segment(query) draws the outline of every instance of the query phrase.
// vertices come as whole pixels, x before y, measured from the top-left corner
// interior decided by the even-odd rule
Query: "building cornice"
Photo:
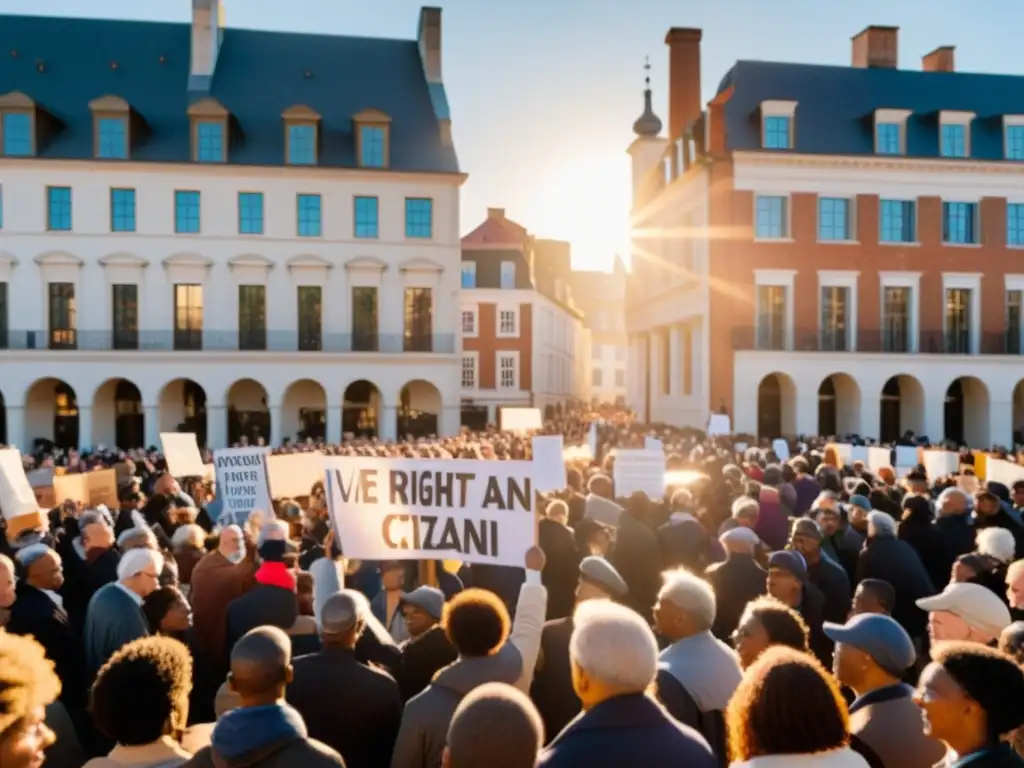
[[[865,155],[820,155],[751,151],[734,151],[733,160],[752,166],[773,167],[835,169],[860,169],[878,171],[895,171],[1007,175],[1024,175],[1024,162],[961,159],[925,158]]]

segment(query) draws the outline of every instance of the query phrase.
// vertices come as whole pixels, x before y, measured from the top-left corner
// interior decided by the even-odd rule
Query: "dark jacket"
[[[235,599],[228,605],[226,619],[225,651],[229,654],[236,642],[250,630],[263,625],[275,626],[288,633],[298,617],[298,604],[295,592],[281,587],[263,584],[259,584],[244,595]]]
[[[287,690],[286,701],[300,713],[307,727],[309,736],[320,741],[341,754],[349,768],[376,768],[389,765],[402,714],[402,706],[397,685],[391,677],[358,662],[351,650],[335,646],[326,646],[319,652],[294,659],[294,677]]]
[[[711,561],[710,546],[710,536],[698,520],[690,515],[690,519],[670,520],[658,528],[657,532],[664,568],[684,567],[697,574],[702,573]]]
[[[713,587],[716,597],[717,608],[713,634],[721,640],[728,642],[732,633],[737,627],[743,611],[747,603],[767,592],[767,572],[751,555],[729,554],[724,562],[713,565],[707,569],[706,578]]]
[[[436,625],[418,637],[412,638],[401,645],[401,659],[396,678],[403,703],[407,701],[423,691],[430,683],[438,671],[455,662],[458,657],[457,651],[448,639],[444,630],[440,625]]]
[[[807,568],[808,578],[824,595],[823,615],[824,621],[843,624],[848,619],[852,601],[852,592],[848,575],[845,570],[823,553],[817,563]]]
[[[499,681],[513,686],[521,675],[522,658],[518,650],[510,643],[506,643],[497,653],[490,657],[462,659],[441,671],[428,688],[408,702],[404,712],[391,763],[392,768],[440,768],[451,718],[464,696],[484,683]]]
[[[79,632],[71,623],[67,612],[59,606],[43,591],[23,581],[18,584],[16,601],[12,608],[7,630],[13,634],[32,635],[43,647],[47,656],[54,664],[56,674],[61,681],[61,692],[60,699],[74,718],[84,713],[87,699],[87,686],[84,649]]]
[[[333,749],[313,739],[309,739],[301,716],[290,707],[282,703],[268,706],[241,708],[225,713],[219,720],[213,730],[210,746],[199,751],[184,765],[190,768],[330,768],[345,767],[345,762]]]
[[[541,754],[536,768],[577,768],[581,766],[642,766],[646,768],[717,768],[718,761],[706,741],[694,730],[677,722],[656,702],[644,694],[618,696],[603,702],[577,718],[564,729]]]
[[[912,510],[898,525],[898,538],[910,544],[917,553],[936,590],[941,592],[949,582],[954,558],[949,543],[943,534],[922,511]]]
[[[951,555],[954,560],[961,555],[973,552],[975,547],[976,533],[969,513],[941,516],[936,519],[934,525],[941,533]]]
[[[541,575],[543,584],[548,592],[547,619],[564,618],[572,613],[575,603],[575,593],[578,581],[580,557],[572,531],[562,524],[544,517],[538,524],[538,542],[546,557],[546,563]]]
[[[823,629],[825,602],[825,598],[822,592],[811,582],[805,582],[803,586],[803,596],[800,604],[797,609],[808,627],[810,636],[809,642],[811,651],[819,660],[826,669],[831,669],[834,644],[825,634]]]
[[[867,578],[874,578],[886,581],[893,587],[896,597],[892,615],[914,639],[926,636],[927,614],[916,606],[916,600],[936,594],[936,590],[916,551],[907,543],[896,538],[885,536],[868,539],[858,561],[857,583]]]
[[[615,546],[610,554],[609,561],[619,573],[628,586],[628,593],[622,602],[650,621],[657,596],[662,584],[661,577],[662,567],[660,546],[655,532],[643,522],[624,512],[620,517]]]
[[[546,739],[551,740],[580,712],[581,705],[572,685],[569,645],[574,626],[573,619],[568,617],[547,622],[542,631],[540,652],[530,693],[544,724]]]

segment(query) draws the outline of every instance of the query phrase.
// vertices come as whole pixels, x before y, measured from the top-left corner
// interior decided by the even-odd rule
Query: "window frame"
[[[433,198],[427,197],[405,197],[405,204],[404,216],[405,224],[405,239],[424,240],[432,240],[434,236],[434,219]],[[412,226],[422,226],[422,222],[411,222],[411,215],[415,213],[411,210],[411,206],[421,203],[426,203],[428,213],[427,234],[413,234]]]
[[[363,351],[367,352],[378,351],[379,347],[380,325],[380,288],[375,285],[351,285],[349,291],[350,307],[350,324],[352,339],[351,347],[353,351]],[[361,323],[356,323],[358,311],[362,304],[356,297],[363,291],[371,291],[373,297],[372,330],[367,330],[360,327]]]
[[[47,310],[48,324],[47,331],[48,349],[77,349],[77,286],[75,282],[65,281],[47,281]],[[55,306],[55,288],[65,290],[68,294],[59,298],[66,302],[63,312],[58,312]],[[55,319],[59,319],[59,314],[65,318],[64,324],[59,327],[55,324]]]
[[[480,327],[479,326],[479,307],[476,305],[469,307],[464,306],[461,310],[460,319],[460,326],[462,330],[462,334],[463,338],[479,338]],[[465,318],[468,315],[472,317],[472,330],[466,331]]]
[[[1006,205],[1006,247],[1014,249],[1024,248],[1024,202],[1018,202],[1014,200],[1007,200]],[[1018,242],[1011,242],[1011,210],[1016,214],[1015,216],[1019,238]]]
[[[284,159],[285,165],[300,167],[313,167],[319,165],[320,157],[320,133],[321,115],[307,106],[300,104],[288,108],[282,113],[284,146]],[[292,128],[310,128],[312,132],[312,148],[313,156],[311,162],[296,162],[292,155]]]
[[[173,303],[172,318],[172,345],[175,350],[194,351],[200,351],[203,347],[205,324],[205,283],[193,283],[172,283],[172,299]],[[179,291],[183,289],[185,290],[187,303],[185,307],[186,313],[183,317],[179,312]],[[193,322],[197,308],[199,317],[198,328]],[[197,304],[193,302],[193,289],[199,300]]]
[[[94,123],[95,139],[94,155],[95,159],[118,161],[130,160],[131,135],[129,118],[127,114],[120,114],[107,112],[94,113]],[[103,126],[119,122],[122,131],[121,140],[123,141],[122,154],[104,154],[104,143]]]
[[[236,202],[238,213],[238,234],[244,236],[261,236],[265,234],[265,196],[263,192],[249,191],[238,191],[236,198]],[[246,213],[246,207],[242,203],[251,199],[259,201],[259,227],[258,231],[246,231],[245,227],[247,218]],[[248,219],[252,219],[251,214]]]
[[[919,202],[915,199],[908,200],[879,198],[879,224],[878,237],[880,245],[919,245],[918,218],[917,212]],[[892,204],[898,204],[905,209],[900,212],[900,232],[904,231],[906,227],[903,221],[903,215],[908,204],[913,217],[912,226],[913,240],[885,240],[885,212],[887,203]]]
[[[476,351],[463,351],[460,366],[460,389],[467,390],[475,390],[479,389],[480,380],[479,363],[479,353]],[[466,361],[472,361],[471,369],[472,371],[472,383],[467,385],[466,382]]]
[[[753,239],[757,242],[792,242],[791,229],[791,196],[787,194],[778,195],[754,194],[753,199]],[[782,233],[778,236],[765,236],[760,233],[759,222],[759,203],[763,200],[777,200],[782,202]]]
[[[382,111],[374,109],[364,109],[352,117],[355,139],[355,163],[357,167],[372,170],[386,170],[391,167],[390,158],[391,140],[390,142],[391,117]],[[364,129],[373,129],[381,131],[382,139],[382,155],[380,164],[368,164],[364,162]]]
[[[818,196],[817,201],[817,230],[816,234],[818,243],[839,244],[856,244],[858,240],[855,236],[856,230],[856,199],[849,197],[828,196],[824,197]],[[843,218],[844,237],[823,237],[823,203],[833,204],[837,202],[843,202],[845,209]],[[835,216],[834,211],[831,215]]]
[[[434,322],[436,311],[434,291],[431,287],[421,286],[405,286],[403,293],[403,352],[433,352],[433,336],[435,332]],[[425,333],[413,327],[416,323],[416,319],[424,317],[417,306],[416,297],[426,295],[429,299],[429,311],[426,315],[427,326]],[[410,305],[410,296],[412,300]]]
[[[760,103],[760,149],[771,151],[791,151],[795,148],[796,112],[798,104],[796,101],[778,100],[766,100]],[[769,118],[783,118],[787,120],[786,127],[786,134],[787,142],[786,146],[768,146],[768,122]]]
[[[47,232],[73,232],[73,225],[74,219],[73,208],[73,188],[68,186],[46,186],[46,193],[47,217]],[[54,193],[67,191],[67,226],[55,226],[54,215]]]
[[[1024,161],[1024,115],[1005,115],[1003,119],[1004,121],[1003,134],[1003,143],[1004,147],[1003,156],[1004,160],[1015,162]],[[1011,156],[1011,133],[1015,136],[1019,138],[1019,147],[1020,151],[1017,157]]]
[[[135,233],[137,230],[137,191],[135,188],[117,187],[111,187],[109,194],[110,218],[110,229],[111,233]],[[118,218],[118,199],[119,193],[130,193],[130,226],[117,226]]]
[[[519,338],[520,334],[520,308],[517,306],[504,306],[498,305],[495,318],[496,323],[495,332],[496,338],[509,339]],[[512,330],[504,330],[503,325],[503,316],[507,314],[511,315],[513,326]]]
[[[501,260],[499,267],[499,286],[501,290],[515,290],[517,287],[517,263],[513,260]],[[511,268],[510,283],[506,286],[505,275],[506,265]]]
[[[968,330],[968,352],[954,354],[976,355],[980,350],[981,333],[982,273],[957,273],[943,272],[942,277],[942,292],[941,297],[943,341],[943,351],[945,351],[949,330],[947,326],[948,314],[947,310],[948,294],[950,290],[965,290],[970,292],[970,305],[968,309],[968,317],[970,326]]]
[[[200,190],[196,190],[174,189],[174,234],[188,234],[197,235],[202,233],[202,195]],[[195,195],[196,205],[195,229],[182,229],[180,226],[183,220],[180,214],[182,210],[182,202],[187,194],[189,196]],[[190,217],[187,221],[191,221]]]
[[[321,351],[323,347],[323,287],[319,285],[302,284],[296,286],[297,351]],[[303,295],[307,291],[316,291],[318,312],[316,316],[315,328],[304,328],[303,319],[305,317]]]
[[[303,238],[323,238],[323,202],[322,195],[317,193],[296,193],[296,237]],[[316,200],[316,230],[313,234],[303,231],[304,222],[303,221],[303,202]]]
[[[473,290],[477,288],[476,280],[478,271],[478,263],[474,260],[462,260],[460,267],[460,290]],[[466,279],[467,275],[472,275],[472,285],[466,285]],[[469,268],[467,272],[467,267]]]
[[[754,269],[755,283],[754,307],[755,313],[755,345],[757,349],[763,349],[760,342],[761,334],[760,318],[762,314],[760,304],[760,288],[765,287],[783,288],[785,292],[786,303],[785,314],[785,326],[783,336],[782,350],[771,351],[786,351],[794,349],[794,331],[795,312],[794,308],[795,278],[797,270],[793,269]]]
[[[380,238],[380,206],[379,197],[375,195],[355,195],[353,198],[353,238],[358,239],[376,240]],[[366,227],[367,228],[371,226],[364,222],[360,223],[360,202],[373,202],[373,211],[372,234],[362,234],[360,227]]]
[[[975,117],[973,112],[950,110],[941,110],[939,116],[939,139],[938,153],[941,160],[972,159],[972,123]],[[946,153],[946,147],[945,128],[950,127],[962,126],[963,134],[963,155],[952,155]]]
[[[237,284],[237,328],[238,342],[237,349],[241,351],[263,351],[267,349],[267,288],[265,284],[253,283]],[[251,292],[262,299],[259,306],[248,307],[247,294]],[[258,321],[262,318],[262,327],[258,325]],[[249,322],[243,323],[246,318]]]
[[[496,367],[495,374],[495,388],[504,391],[512,391],[520,389],[520,356],[518,350],[499,350],[496,354],[495,363]],[[503,373],[502,364],[503,360],[513,360],[512,368],[513,380],[511,386],[505,386],[503,382],[502,371]]]
[[[11,92],[0,97],[0,155],[13,158],[36,157],[38,149],[38,116],[35,102],[28,96],[20,92]],[[5,127],[6,119],[10,115],[22,115],[27,116],[30,146],[27,154],[18,153],[12,154],[7,154],[7,143]]]
[[[819,349],[823,351],[848,352],[856,352],[858,345],[858,306],[859,302],[858,287],[860,271],[855,270],[818,270],[818,325]],[[824,293],[825,289],[842,289],[846,291],[845,304],[844,332],[843,349],[826,349],[825,338]]]
[[[880,289],[879,314],[880,332],[879,351],[885,353],[899,354],[918,353],[920,340],[920,282],[921,272],[889,271],[879,272]],[[885,293],[887,288],[894,288],[905,289],[909,291],[907,307],[907,348],[903,350],[886,350],[884,342],[886,335],[886,306]]]
[[[941,200],[942,243],[944,246],[963,247],[980,247],[981,241],[980,204],[976,201],[948,200]],[[965,214],[963,218],[965,230],[965,238],[969,233],[974,239],[962,241],[952,240],[949,235],[954,230],[950,225],[950,215],[955,210],[953,206],[969,206],[970,217]]]
[[[230,150],[230,114],[224,106],[217,100],[211,97],[202,99],[189,106],[187,112],[190,122],[190,156],[192,161],[196,163],[209,164],[226,163],[228,159]],[[209,160],[201,160],[199,156],[199,125],[214,122],[219,123],[221,127],[222,156],[219,161]]]
[[[112,283],[110,287],[111,291],[111,348],[118,350],[137,350],[139,346],[139,283]],[[131,308],[119,301],[119,295],[123,289],[129,289]],[[119,319],[126,319],[132,317],[131,327],[119,328]]]

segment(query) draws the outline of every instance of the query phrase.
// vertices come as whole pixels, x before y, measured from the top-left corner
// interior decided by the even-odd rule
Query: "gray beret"
[[[627,594],[628,586],[616,569],[606,560],[599,556],[588,556],[581,561],[579,568],[581,576],[588,581],[594,584],[613,597],[620,598]]]
[[[904,628],[891,617],[878,614],[860,614],[850,619],[845,625],[826,622],[823,626],[824,632],[831,640],[857,648],[865,652],[883,669],[895,677],[901,677],[915,662],[916,654],[912,640]]]
[[[419,608],[435,619],[440,621],[445,603],[444,593],[439,589],[429,586],[421,586],[402,596],[399,604],[408,604]]]

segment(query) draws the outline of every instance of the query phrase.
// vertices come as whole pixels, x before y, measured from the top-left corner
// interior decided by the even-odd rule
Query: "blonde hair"
[[[0,628],[0,739],[12,727],[28,715],[36,707],[48,705],[58,697],[62,684],[54,671],[54,664],[46,658],[43,647],[31,637],[25,637],[9,634]]]

